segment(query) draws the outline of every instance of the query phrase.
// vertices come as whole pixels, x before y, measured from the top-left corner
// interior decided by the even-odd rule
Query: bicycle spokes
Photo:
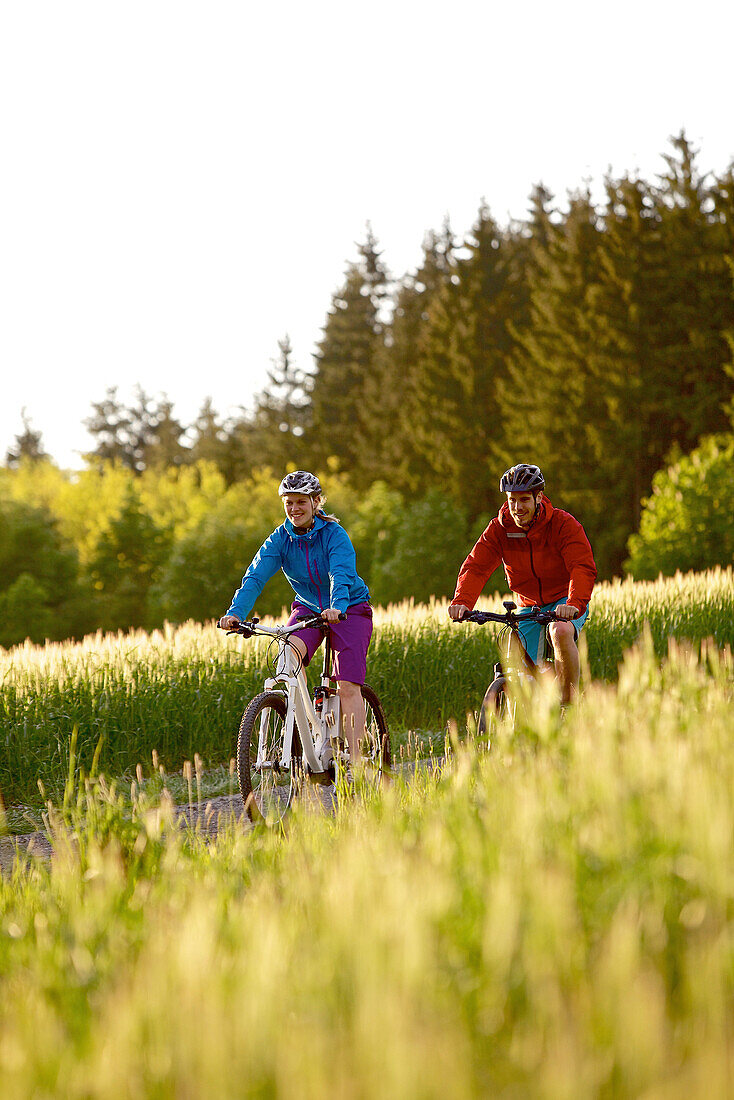
[[[289,767],[283,765],[286,707],[285,699],[277,693],[264,693],[254,699],[247,709],[241,723],[238,747],[238,771],[245,809],[252,820],[263,819],[268,825],[280,821],[290,806],[298,776],[300,761],[300,744],[294,736]]]
[[[304,776],[318,784],[327,785],[341,765],[350,765],[347,739],[342,725],[341,698],[332,685],[331,650],[328,633],[322,681],[312,702],[301,660],[289,640],[292,634],[310,625],[329,627],[316,616],[283,629],[263,626],[256,619],[242,625],[241,633],[264,635],[277,640],[279,650],[272,677],[266,680],[263,691],[250,702],[243,715],[238,736],[237,766],[244,807],[250,819],[275,824],[284,817]],[[366,731],[360,738],[359,755],[376,783],[381,778],[384,767],[391,762],[389,736],[384,712],[375,693],[366,685],[361,689],[366,711]]]

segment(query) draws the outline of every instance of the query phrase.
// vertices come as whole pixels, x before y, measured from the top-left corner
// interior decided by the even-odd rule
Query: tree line
[[[222,419],[208,398],[194,424],[182,425],[166,397],[153,399],[140,388],[129,406],[111,389],[93,407],[86,425],[95,443],[79,479],[124,479],[117,515],[98,525],[94,552],[69,527],[55,495],[56,536],[75,547],[79,572],[97,592],[98,624],[123,625],[120,611],[100,611],[102,595],[123,580],[113,560],[134,560],[114,542],[125,535],[148,547],[136,582],[147,594],[127,625],[218,613],[222,597],[195,605],[166,587],[181,553],[180,592],[194,584],[196,543],[206,557],[204,530],[223,543],[211,556],[222,564],[232,552],[239,578],[250,551],[279,519],[266,505],[264,490],[285,468],[312,468],[321,473],[342,511],[376,601],[450,593],[456,569],[473,538],[500,503],[497,484],[502,468],[521,460],[542,466],[552,501],[578,515],[590,535],[602,578],[634,566],[654,575],[656,556],[644,533],[658,531],[669,491],[667,467],[702,453],[696,470],[727,462],[734,410],[734,164],[719,174],[702,175],[683,132],[671,142],[664,173],[652,183],[632,174],[604,180],[604,201],[593,202],[588,188],[571,194],[563,210],[541,184],[532,189],[528,218],[501,227],[483,204],[469,234],[459,241],[448,224],[427,234],[418,270],[400,279],[392,278],[369,228],[331,303],[313,363],[307,371],[296,366],[288,337],[281,340],[265,387],[250,409]],[[21,503],[22,470],[45,466],[42,441],[28,420],[6,459],[5,493],[12,480],[17,506]],[[198,520],[163,515],[154,495],[171,500],[175,483]],[[666,562],[691,560],[694,535],[679,549],[668,517]],[[729,536],[725,532],[692,560],[715,565]],[[726,529],[728,510],[712,511],[712,530]],[[219,487],[208,508],[202,503],[215,478]]]
[[[620,573],[654,476],[676,452],[690,452],[704,436],[731,428],[734,246],[734,178],[732,166],[718,177],[702,178],[685,134],[673,142],[664,175],[653,184],[632,176],[605,180],[605,202],[597,206],[586,190],[573,195],[562,215],[542,186],[533,190],[529,220],[502,228],[483,206],[469,237],[457,243],[448,229],[427,239],[421,269],[398,287],[389,324],[382,322],[387,279],[371,236],[333,303],[318,352],[306,428],[314,455],[324,459],[328,425],[337,426],[344,445],[340,455],[358,487],[380,478],[399,492],[417,493],[432,485],[450,492],[474,517],[497,506],[497,473],[517,461],[534,461],[545,471],[550,499],[580,516],[589,531],[602,577]]]
[[[165,622],[207,621],[224,613],[247,565],[269,532],[284,520],[277,491],[282,471],[260,470],[230,485],[212,461],[135,472],[110,459],[72,475],[47,460],[25,461],[14,469],[0,468],[0,647],[24,641],[80,637],[90,632],[162,627]],[[385,605],[411,597],[420,603],[449,592],[471,535],[467,513],[459,504],[433,490],[411,503],[378,481],[365,492],[356,492],[346,477],[331,467],[322,477],[329,487],[328,505],[345,525],[355,546],[361,574],[368,579],[374,603]],[[277,615],[293,596],[282,575],[268,585],[257,604],[257,613]]]

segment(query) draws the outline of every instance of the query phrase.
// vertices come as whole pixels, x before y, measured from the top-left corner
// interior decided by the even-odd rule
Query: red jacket
[[[522,606],[541,605],[564,599],[582,612],[587,608],[597,574],[591,546],[582,525],[569,513],[554,507],[544,495],[537,515],[527,531],[517,526],[511,516],[507,503],[503,504],[496,518],[492,519],[461,567],[452,603],[473,608],[486,582],[501,562],[504,566],[509,586]]]

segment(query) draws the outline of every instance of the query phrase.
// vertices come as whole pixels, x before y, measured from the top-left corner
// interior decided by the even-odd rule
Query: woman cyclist
[[[351,761],[357,760],[365,728],[365,712],[361,689],[366,679],[366,657],[373,627],[368,587],[356,571],[355,552],[349,537],[336,518],[323,512],[324,495],[318,478],[310,472],[298,470],[287,474],[280,483],[279,494],[283,501],[286,519],[265,541],[254,557],[227,611],[217,624],[223,629],[231,629],[249,616],[258,596],[269,579],[282,569],[295,594],[288,626],[319,613],[330,624],[334,661],[334,673]],[[292,641],[307,666],[323,639],[323,631],[311,626],[292,635]],[[340,622],[339,613],[346,613],[346,620]]]

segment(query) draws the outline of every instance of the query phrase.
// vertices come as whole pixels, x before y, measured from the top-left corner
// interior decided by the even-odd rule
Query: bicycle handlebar
[[[332,625],[319,614],[300,620],[289,628],[285,627],[273,629],[259,627],[260,619],[256,617],[250,620],[241,621],[237,626],[227,630],[227,635],[234,634],[249,637],[256,633],[284,636],[304,628],[316,626],[322,628],[327,628]],[[347,617],[346,612],[339,612],[339,621],[344,621]],[[217,625],[221,629],[218,620]]]
[[[544,611],[540,607],[534,606],[524,613],[513,610],[509,610],[503,614],[490,612],[472,611],[456,622],[472,622],[483,624],[490,622],[496,622],[506,626],[515,627],[524,622],[534,622],[544,625],[558,621],[574,621],[560,619],[554,611]]]

